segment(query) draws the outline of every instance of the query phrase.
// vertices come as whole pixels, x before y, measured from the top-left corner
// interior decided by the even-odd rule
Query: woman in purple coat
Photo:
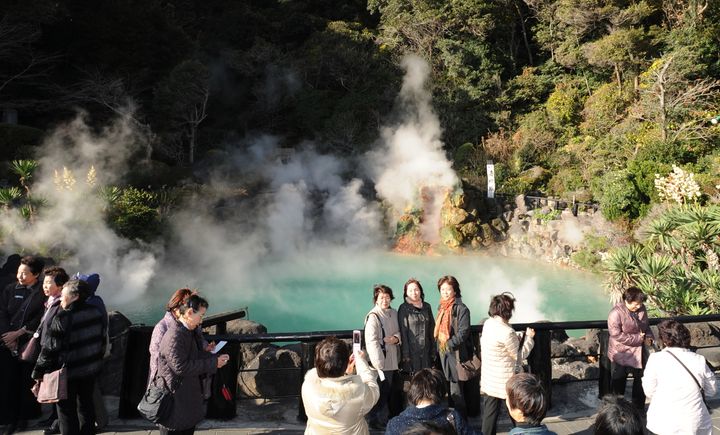
[[[632,401],[639,411],[644,409],[645,397],[642,386],[643,366],[643,344],[651,345],[653,339],[653,335],[649,327],[648,315],[644,305],[645,295],[638,287],[630,287],[623,293],[623,300],[615,305],[610,312],[608,318],[609,343],[608,348],[608,357],[611,362],[611,387],[613,394],[624,396],[628,374],[633,373]]]
[[[155,375],[150,381],[167,385],[173,393],[173,405],[171,415],[159,428],[162,435],[171,434],[190,435],[194,433],[195,427],[204,417],[204,397],[206,393],[202,378],[213,374],[230,360],[228,354],[216,355],[205,351],[203,342],[196,332],[202,321],[208,306],[207,301],[194,293],[177,309],[178,317],[168,327],[160,342]]]

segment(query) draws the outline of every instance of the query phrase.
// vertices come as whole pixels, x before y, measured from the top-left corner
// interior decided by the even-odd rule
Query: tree
[[[190,59],[182,62],[175,67],[164,81],[159,84],[155,91],[155,109],[165,116],[167,125],[160,127],[160,131],[165,131],[166,140],[161,145],[167,154],[175,155],[179,162],[186,162],[191,165],[194,163],[197,149],[197,135],[199,126],[207,118],[208,101],[210,93],[209,77],[209,71],[207,67],[196,59]],[[178,152],[179,145],[183,151]]]

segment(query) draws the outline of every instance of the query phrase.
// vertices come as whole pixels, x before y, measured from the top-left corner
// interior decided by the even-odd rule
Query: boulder
[[[565,330],[561,329],[551,330],[551,340],[553,340],[562,343],[566,341],[569,337]]]
[[[477,235],[479,231],[479,226],[474,222],[469,222],[460,226],[459,229],[460,233],[464,236],[465,239],[474,239]]]
[[[441,211],[441,222],[443,226],[456,226],[461,224],[465,222],[468,218],[470,216],[468,212],[461,208],[453,207],[443,207]]]
[[[581,357],[582,353],[575,347],[568,343],[561,343],[553,340],[551,343],[551,357],[558,363],[568,363],[578,361]]]
[[[720,322],[710,322],[706,323],[689,323],[685,325],[689,330],[691,337],[691,345],[697,347],[716,346],[720,346]]]
[[[707,363],[711,366],[714,371],[720,369],[720,348],[714,347],[712,348],[707,348],[697,349],[696,353],[705,357]]]
[[[578,380],[590,380],[597,379],[599,375],[599,369],[597,365],[582,361],[572,361],[574,362],[559,363],[553,362],[553,379],[556,379],[560,382],[564,382]]]
[[[451,226],[446,226],[441,229],[440,234],[441,239],[444,245],[452,249],[457,249],[463,244],[464,240],[463,236],[455,227]]]
[[[296,351],[271,346],[262,350],[238,375],[239,392],[247,397],[262,397],[266,398],[295,395],[300,391],[303,375],[300,371],[301,363],[301,356]]]
[[[98,379],[100,382],[100,389],[103,395],[108,395],[119,396],[122,382],[124,361],[127,348],[128,332],[132,322],[120,312],[116,311],[112,311],[108,313],[108,329],[110,341],[110,354],[108,358],[104,360],[102,369]]]
[[[251,335],[263,334],[267,333],[267,329],[264,325],[247,319],[236,319],[226,323],[226,331],[228,334]],[[264,349],[270,346],[268,343],[242,343],[240,346],[239,356],[240,366],[242,367],[251,361]],[[215,326],[206,329],[206,333],[215,334]]]

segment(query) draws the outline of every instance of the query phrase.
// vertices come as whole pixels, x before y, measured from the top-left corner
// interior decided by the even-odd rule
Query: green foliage
[[[564,168],[560,168],[552,177],[548,183],[548,192],[554,196],[566,197],[570,194],[579,190],[585,187],[585,182],[579,170],[573,167],[568,167]]]
[[[627,88],[619,88],[616,83],[605,83],[597,89],[586,99],[582,113],[583,117],[583,121],[580,126],[583,133],[595,136],[609,133],[614,126],[626,116],[626,110],[633,101],[633,93],[631,89]]]
[[[717,253],[720,247],[720,206],[715,205],[708,207],[683,205],[671,208],[648,224],[644,245],[637,244],[612,250],[606,263],[608,274],[607,286],[616,297],[628,285],[636,285],[648,295],[651,306],[662,315],[678,315],[716,312],[720,306],[720,266]]]
[[[562,211],[555,209],[544,212],[540,211],[533,214],[533,217],[540,220],[542,223],[546,223],[550,221],[558,219]]]
[[[555,89],[548,98],[545,105],[550,122],[557,128],[566,128],[577,123],[579,119],[579,111],[583,104],[583,94],[579,87],[573,83],[561,82],[556,85]]]
[[[605,175],[594,183],[593,190],[600,203],[600,207],[603,214],[609,220],[614,221],[624,217],[632,220],[643,215],[647,208],[648,198],[644,196],[638,187],[634,175],[627,170],[620,170],[610,172]]]
[[[580,267],[587,270],[596,272],[600,271],[602,263],[600,257],[594,253],[587,249],[582,249],[572,254],[571,260]]]
[[[108,222],[112,228],[124,237],[131,239],[139,239],[147,241],[153,240],[162,234],[161,220],[158,209],[158,201],[155,193],[130,187],[123,189],[121,194],[115,198],[116,191],[106,192],[114,202],[110,203],[107,215]]]

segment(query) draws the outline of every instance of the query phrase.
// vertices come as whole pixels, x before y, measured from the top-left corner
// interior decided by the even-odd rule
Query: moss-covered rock
[[[463,236],[460,231],[456,228],[452,226],[446,226],[441,229],[440,233],[440,237],[443,244],[449,248],[454,249],[460,248],[465,240]]]
[[[468,212],[461,208],[451,207],[443,207],[441,211],[441,224],[444,226],[457,226],[465,222],[468,218],[470,216]]]

